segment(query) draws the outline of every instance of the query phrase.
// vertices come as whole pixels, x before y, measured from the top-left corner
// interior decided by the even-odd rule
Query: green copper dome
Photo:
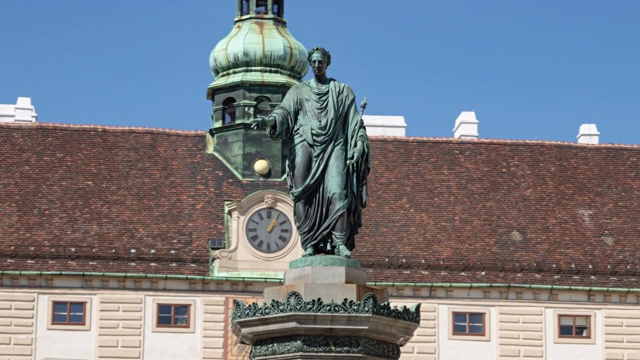
[[[292,86],[302,80],[308,69],[306,49],[290,33],[286,26],[286,21],[281,17],[282,9],[275,15],[269,10],[265,9],[265,13],[256,13],[255,2],[251,1],[251,11],[243,15],[240,11],[231,32],[215,46],[210,56],[210,67],[216,79],[209,87],[211,90],[236,84],[249,85],[285,85]]]

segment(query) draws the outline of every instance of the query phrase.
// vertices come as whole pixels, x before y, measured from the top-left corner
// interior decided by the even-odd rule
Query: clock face
[[[283,250],[290,241],[292,236],[292,224],[288,217],[280,210],[273,208],[263,208],[254,212],[250,215],[246,224],[246,234],[248,242],[257,250],[264,253],[275,253]]]

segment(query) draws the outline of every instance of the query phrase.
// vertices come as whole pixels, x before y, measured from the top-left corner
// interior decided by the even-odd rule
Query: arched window
[[[248,15],[249,15],[250,11],[250,0],[241,0],[241,16]]]
[[[283,17],[282,10],[282,0],[273,0],[272,9],[272,15],[279,17]]]
[[[233,98],[228,98],[223,101],[224,110],[223,113],[223,121],[224,125],[226,125],[234,123],[236,119],[236,109],[234,103],[237,101]]]
[[[270,114],[271,112],[271,107],[270,102],[271,102],[269,98],[264,96],[260,96],[255,99],[256,103],[255,110],[254,109],[255,116],[266,116]]]
[[[256,5],[255,14],[267,14],[267,5],[268,1],[266,0],[256,0]]]

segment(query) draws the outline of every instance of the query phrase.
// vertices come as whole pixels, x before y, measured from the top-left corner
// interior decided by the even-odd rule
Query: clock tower
[[[285,165],[289,144],[285,142],[272,141],[263,130],[251,130],[251,120],[258,116],[270,113],[282,100],[289,89],[300,81],[308,69],[306,50],[288,31],[284,17],[284,0],[238,0],[234,25],[230,33],[215,46],[210,56],[210,66],[215,79],[208,87],[207,99],[212,101],[212,126],[207,136],[207,152],[212,153],[225,163],[242,180],[281,180],[285,175]]]

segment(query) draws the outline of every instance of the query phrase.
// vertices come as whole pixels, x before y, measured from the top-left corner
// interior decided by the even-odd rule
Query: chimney
[[[463,111],[456,120],[455,125],[453,130],[454,134],[454,138],[471,139],[477,139],[479,135],[478,134],[478,124],[479,122],[476,118],[475,111]]]
[[[37,115],[29,97],[18,97],[16,105],[8,104],[10,105],[0,104],[0,122],[29,123],[35,123],[37,120]]]
[[[362,117],[366,130],[368,136],[405,136],[407,125],[403,116],[391,116],[369,115],[363,115]]]
[[[582,124],[579,129],[579,133],[577,137],[578,143],[587,144],[599,144],[599,133],[597,129],[596,124]]]

